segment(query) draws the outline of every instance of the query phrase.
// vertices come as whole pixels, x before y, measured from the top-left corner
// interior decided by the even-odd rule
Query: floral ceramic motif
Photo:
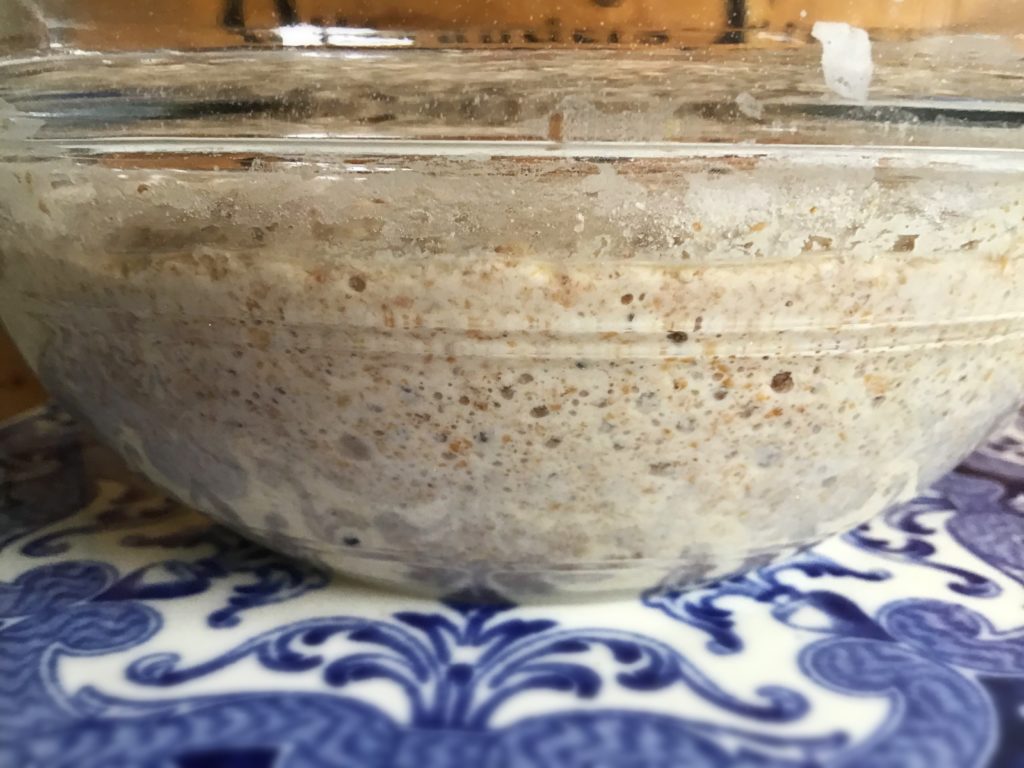
[[[701,589],[593,604],[523,606],[469,603],[457,596],[438,602],[375,592],[263,548],[177,504],[126,473],[61,413],[50,409],[0,427],[0,766],[138,766],[292,768],[299,766],[663,767],[686,766],[1020,766],[1024,748],[1024,421],[1012,426],[918,499],[806,551]]]

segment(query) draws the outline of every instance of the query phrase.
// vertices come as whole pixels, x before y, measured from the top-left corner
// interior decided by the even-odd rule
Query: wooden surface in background
[[[45,392],[24,362],[13,343],[0,326],[0,421],[11,417],[22,411],[42,403],[46,398]]]
[[[60,20],[64,43],[83,48],[110,49],[182,48],[235,46],[243,43],[243,30],[263,30],[299,23],[383,29],[467,31],[465,42],[498,42],[502,31],[528,31],[540,41],[566,43],[578,37],[594,42],[626,41],[660,31],[667,42],[710,43],[730,28],[807,32],[817,20],[843,21],[880,32],[904,32],[945,29],[1014,35],[1024,33],[1024,0],[745,0],[502,0],[142,0],[33,0],[43,15],[27,13],[21,0],[0,1],[0,46],[44,47],[46,32],[41,18]],[[684,30],[708,35],[695,38],[682,34]]]

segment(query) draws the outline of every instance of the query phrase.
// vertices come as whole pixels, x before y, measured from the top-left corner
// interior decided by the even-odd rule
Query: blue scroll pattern
[[[0,429],[0,564],[9,576],[0,581],[0,766],[240,766],[273,768],[323,766],[443,768],[753,766],[928,766],[1021,766],[1024,754],[1024,517],[1019,510],[1024,467],[1015,442],[998,439],[922,496],[829,543],[691,592],[653,591],[634,602],[570,620],[566,609],[389,598],[395,609],[368,613],[321,569],[271,552],[161,497],[139,480],[101,481],[82,458],[91,445],[60,412],[51,411]],[[172,614],[190,605],[203,606],[201,626],[212,642],[167,650]],[[753,679],[726,671],[759,653],[773,632],[785,633],[794,652]],[[68,684],[66,666],[84,660],[116,660],[118,673]],[[842,708],[873,703],[876,718],[859,728]],[[102,537],[115,545],[86,546]]]

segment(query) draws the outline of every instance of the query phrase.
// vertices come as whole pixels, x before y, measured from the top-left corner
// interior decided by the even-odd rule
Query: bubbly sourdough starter
[[[705,579],[851,525],[950,468],[1015,402],[1024,377],[1022,236],[1024,177],[1012,155],[733,148],[698,157],[667,147],[630,160],[613,147],[546,151],[510,144],[459,158],[413,147],[388,158],[371,146],[296,161],[243,147],[218,157],[127,154],[82,160],[0,166],[0,315],[48,385],[153,478],[197,507],[279,545],[363,576],[426,589],[491,586],[519,598],[555,589],[596,590]]]

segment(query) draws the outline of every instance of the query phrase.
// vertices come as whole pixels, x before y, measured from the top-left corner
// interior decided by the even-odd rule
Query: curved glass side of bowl
[[[527,5],[504,16],[430,19],[379,3],[372,16],[288,2],[174,3],[178,16],[156,2],[147,25],[120,3],[26,4],[0,0],[7,57],[0,59],[0,318],[46,385],[132,463],[179,498],[274,545],[370,580],[427,591],[491,590],[517,599],[683,585],[715,578],[859,522],[951,468],[1016,403],[1024,376],[1024,164],[1019,40],[995,34],[986,5],[918,3],[879,4],[870,19],[815,4],[808,19],[784,5],[684,4],[685,19],[643,4],[568,4],[558,24],[524,27]]]

